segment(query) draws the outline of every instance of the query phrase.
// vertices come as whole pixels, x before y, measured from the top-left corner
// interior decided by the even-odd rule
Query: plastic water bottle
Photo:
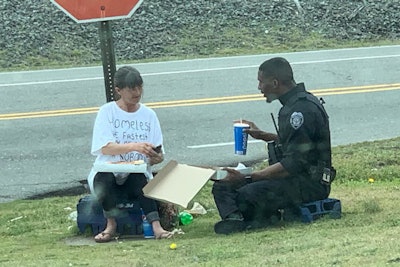
[[[183,225],[187,225],[191,223],[193,221],[193,217],[192,214],[191,214],[187,212],[183,211],[179,213],[179,217],[180,221]]]
[[[147,239],[154,238],[154,233],[151,225],[146,218],[145,214],[144,214],[143,210],[141,210],[142,214],[142,223],[144,239],[145,238]]]

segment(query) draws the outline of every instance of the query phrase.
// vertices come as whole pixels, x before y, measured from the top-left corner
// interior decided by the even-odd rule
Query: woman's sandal
[[[109,242],[114,239],[115,239],[116,235],[115,233],[112,233],[104,231],[94,237],[95,242],[100,243],[104,243]]]

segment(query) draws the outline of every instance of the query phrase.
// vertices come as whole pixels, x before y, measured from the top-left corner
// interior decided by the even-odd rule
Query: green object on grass
[[[179,215],[180,222],[184,225],[188,225],[189,224],[193,221],[193,217],[190,213],[183,211],[184,212],[180,212]]]

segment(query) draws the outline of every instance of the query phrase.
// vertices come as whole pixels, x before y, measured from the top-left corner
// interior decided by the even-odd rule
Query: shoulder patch
[[[290,123],[292,127],[296,130],[299,129],[302,125],[304,121],[304,118],[302,113],[300,112],[293,112],[290,118]]]

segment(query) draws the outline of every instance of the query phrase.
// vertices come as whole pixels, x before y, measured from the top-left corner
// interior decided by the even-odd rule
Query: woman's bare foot
[[[114,239],[115,237],[115,233],[112,233],[104,231],[100,233],[94,237],[95,242],[100,243],[105,243],[110,241]]]
[[[166,231],[159,234],[160,235],[155,234],[155,239],[168,239],[172,237],[173,237],[174,234],[172,232]]]
[[[107,218],[107,222],[106,227],[103,232],[100,233],[94,237],[94,240],[98,243],[103,243],[108,242],[114,239],[116,232],[117,224],[115,219],[113,218]]]
[[[153,221],[152,224],[153,231],[154,233],[155,239],[167,239],[173,237],[173,233],[165,230],[166,229],[163,229],[160,223],[160,221]]]

